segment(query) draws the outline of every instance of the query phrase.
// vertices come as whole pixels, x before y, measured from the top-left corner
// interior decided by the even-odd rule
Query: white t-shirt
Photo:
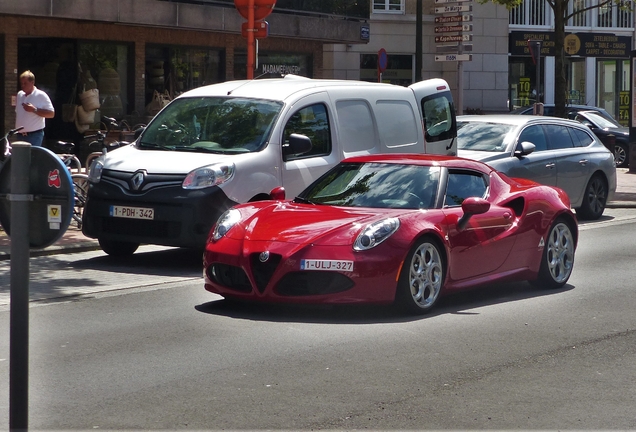
[[[16,128],[21,126],[25,127],[19,132],[31,132],[44,129],[45,125],[45,118],[38,115],[38,114],[25,111],[22,105],[24,103],[30,103],[39,109],[54,111],[54,108],[48,95],[44,92],[34,87],[33,91],[28,96],[22,90],[18,92],[16,110]]]

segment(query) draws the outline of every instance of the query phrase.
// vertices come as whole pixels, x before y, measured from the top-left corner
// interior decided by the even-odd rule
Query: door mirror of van
[[[284,200],[285,200],[285,188],[281,186],[280,186],[271,190],[270,194],[270,199],[279,201]]]
[[[300,155],[309,152],[312,148],[312,143],[310,138],[306,136],[301,134],[297,134],[293,133],[289,137],[288,143],[283,144],[283,155],[286,161],[288,156]]]

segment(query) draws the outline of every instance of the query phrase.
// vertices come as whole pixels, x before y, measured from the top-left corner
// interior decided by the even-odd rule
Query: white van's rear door
[[[448,83],[442,79],[430,79],[414,83],[409,87],[415,95],[422,118],[426,144],[426,153],[448,155],[457,155],[457,134],[456,115],[451,92]]]

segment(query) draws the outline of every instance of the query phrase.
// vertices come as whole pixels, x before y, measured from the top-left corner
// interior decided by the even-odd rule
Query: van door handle
[[[551,169],[553,169],[555,167],[555,163],[548,163],[550,164],[546,164],[546,168]]]

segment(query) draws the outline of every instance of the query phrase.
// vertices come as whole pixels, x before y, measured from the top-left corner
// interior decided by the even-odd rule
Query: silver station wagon
[[[511,177],[527,178],[543,184],[561,187],[568,195],[572,205],[580,219],[598,219],[603,214],[607,201],[611,199],[616,189],[616,170],[613,155],[587,127],[579,122],[550,117],[504,115],[485,115],[481,116],[457,116],[458,136],[458,156],[484,162]]]

